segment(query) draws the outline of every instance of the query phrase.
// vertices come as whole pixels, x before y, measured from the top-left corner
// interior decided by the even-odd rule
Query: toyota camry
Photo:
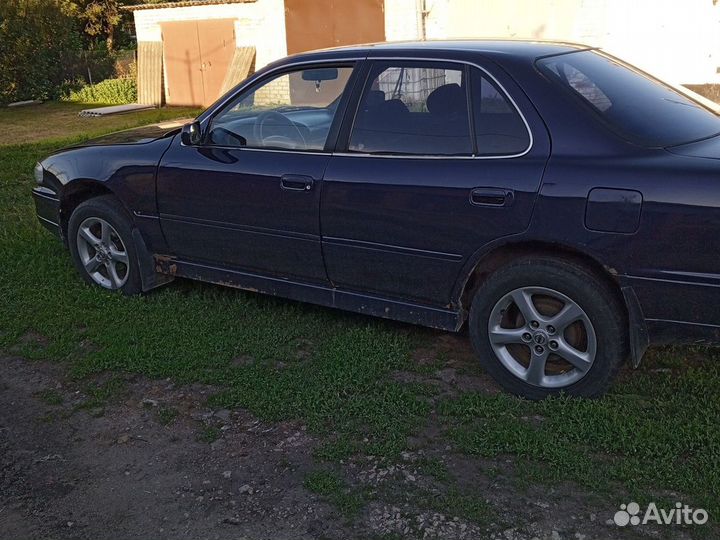
[[[720,332],[720,117],[711,106],[600,50],[575,44],[479,40],[366,45],[312,52],[283,59],[255,73],[182,128],[149,127],[119,133],[56,152],[36,165],[34,196],[39,220],[63,240],[81,276],[90,284],[128,294],[142,293],[180,276],[450,331],[467,328],[479,362],[506,390],[533,400],[560,393],[591,398],[605,392],[623,362],[636,367],[650,344],[672,341],[713,341]]]

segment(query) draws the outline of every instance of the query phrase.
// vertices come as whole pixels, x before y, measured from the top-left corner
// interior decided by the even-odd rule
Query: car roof
[[[588,45],[566,42],[533,40],[491,39],[458,39],[454,40],[438,40],[383,42],[339,47],[310,51],[293,56],[293,58],[315,58],[320,59],[327,56],[335,57],[339,55],[358,56],[365,56],[376,52],[382,54],[417,52],[441,52],[445,51],[474,52],[489,56],[508,56],[533,60],[539,57],[566,53],[594,48]]]

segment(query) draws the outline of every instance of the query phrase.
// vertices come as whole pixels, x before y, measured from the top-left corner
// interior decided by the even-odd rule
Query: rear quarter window
[[[530,138],[527,126],[517,110],[504,92],[493,81],[477,68],[472,68],[471,83],[471,96],[476,148],[476,155],[483,156],[507,156],[520,154],[526,151],[530,145]]]

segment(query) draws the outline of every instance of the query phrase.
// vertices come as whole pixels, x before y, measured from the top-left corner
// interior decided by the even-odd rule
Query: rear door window
[[[464,66],[435,62],[378,62],[373,65],[368,76],[355,117],[348,147],[350,152],[377,154],[460,156],[471,156],[473,151],[467,102],[466,77]]]

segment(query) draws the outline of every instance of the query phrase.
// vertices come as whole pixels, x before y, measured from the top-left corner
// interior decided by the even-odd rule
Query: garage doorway
[[[285,0],[285,14],[288,55],[316,49],[381,41],[385,41],[384,0]]]
[[[161,23],[166,81],[166,102],[170,105],[195,106],[208,106],[220,96],[227,70],[235,51],[235,41],[234,19],[219,19],[215,20],[183,21]]]

